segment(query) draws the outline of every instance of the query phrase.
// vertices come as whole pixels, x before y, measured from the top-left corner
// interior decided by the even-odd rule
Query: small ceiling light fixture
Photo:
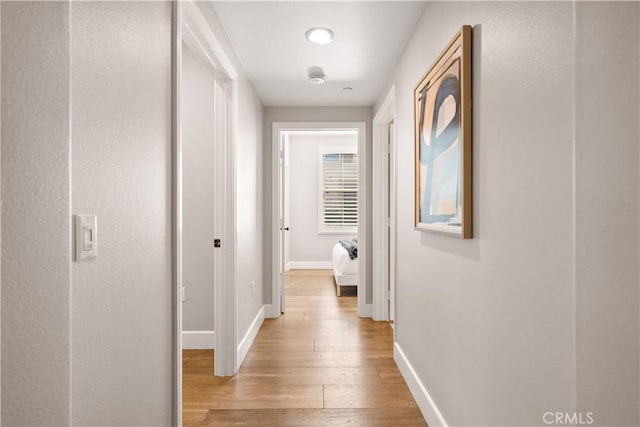
[[[313,66],[315,67],[309,67],[308,70],[308,77],[310,82],[316,85],[320,85],[324,83],[325,83],[325,75],[321,67]]]
[[[348,86],[342,88],[343,92],[350,92],[354,89],[352,87]]]
[[[334,35],[333,31],[327,28],[321,27],[315,27],[306,31],[305,35],[309,41],[314,43],[323,45],[330,43],[333,39]]]

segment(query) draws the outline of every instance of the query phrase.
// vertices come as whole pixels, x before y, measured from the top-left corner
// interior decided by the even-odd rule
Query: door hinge
[[[388,143],[385,147],[386,154],[387,153],[391,153],[391,145],[389,144]]]
[[[384,224],[386,227],[390,227],[391,223],[390,222],[390,218],[385,218],[384,220]]]
[[[390,290],[387,290],[386,293],[386,299],[389,300],[390,300]]]

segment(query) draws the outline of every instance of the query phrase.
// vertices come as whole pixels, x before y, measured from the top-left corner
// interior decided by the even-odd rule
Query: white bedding
[[[358,264],[357,259],[350,259],[349,255],[346,249],[338,242],[334,247],[332,256],[334,271],[334,275],[358,275]]]
[[[357,259],[350,259],[348,252],[339,242],[334,246],[332,255],[333,265],[333,269],[336,285],[336,293],[339,298],[341,295],[341,286],[357,286],[358,282],[358,264]]]

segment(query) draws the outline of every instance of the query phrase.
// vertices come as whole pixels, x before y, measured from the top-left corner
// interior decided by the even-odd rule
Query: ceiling
[[[266,1],[255,2],[233,1],[214,1],[213,5],[258,95],[265,106],[371,106],[378,97],[396,62],[425,5],[424,1],[344,1],[322,2],[298,1]],[[306,40],[305,31],[313,27],[328,27],[335,33],[333,42],[326,45],[316,45]],[[316,86],[307,81],[308,67],[321,66],[326,76],[326,83]],[[342,90],[347,86],[354,88],[349,93]]]

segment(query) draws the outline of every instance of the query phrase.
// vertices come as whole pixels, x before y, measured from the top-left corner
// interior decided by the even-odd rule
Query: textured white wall
[[[263,225],[263,195],[261,186],[263,161],[263,107],[244,71],[242,66],[210,2],[197,2],[216,37],[238,74],[238,125],[236,158],[237,164],[237,253],[238,315],[238,339],[242,339],[263,304],[263,264],[263,236],[261,232]],[[251,281],[255,281],[255,293],[251,294]]]
[[[638,369],[639,295],[639,230],[638,226],[639,132],[639,11],[639,2],[581,2],[576,4],[576,99],[575,103],[576,133],[575,155],[576,175],[575,199],[576,203],[576,360],[577,406],[582,412],[593,411],[597,425],[640,426],[638,410],[640,373]]]
[[[215,139],[214,120],[214,90],[215,82],[213,74],[200,58],[195,56],[191,49],[183,43],[181,95],[183,183],[183,218],[182,237],[183,283],[186,293],[186,300],[183,305],[183,331],[214,331],[214,320],[213,241],[214,237],[213,218],[215,210],[213,193],[214,173],[214,143]]]
[[[264,130],[263,139],[266,148],[263,163],[262,185],[264,197],[264,223],[263,236],[265,303],[271,304],[271,281],[272,269],[271,263],[272,229],[271,225],[272,217],[272,170],[271,166],[272,158],[272,128],[273,122],[366,122],[366,144],[369,148],[366,161],[367,167],[367,188],[371,189],[372,184],[371,177],[371,164],[372,154],[370,148],[372,144],[372,134],[371,125],[373,117],[372,109],[368,107],[264,107]],[[372,241],[371,195],[368,199],[367,213],[368,212],[366,236],[368,243]],[[367,250],[368,271],[366,277],[371,278],[372,271],[371,258],[372,250],[369,243]],[[366,284],[367,294],[367,303],[372,303],[372,280]]]
[[[289,261],[296,262],[331,262],[333,246],[341,239],[357,237],[356,235],[318,234],[319,194],[319,147],[353,147],[357,150],[357,136],[331,135],[292,135],[289,139],[290,198],[289,203]]]
[[[450,425],[522,426],[541,425],[544,411],[574,410],[574,314],[572,165],[573,129],[573,23],[572,4],[551,2],[429,2],[375,108],[380,106],[391,85],[395,82],[397,146],[398,144],[396,339]],[[414,230],[414,175],[413,88],[462,24],[473,24],[473,98],[474,240],[464,240]]]
[[[74,425],[170,425],[172,418],[172,307],[171,248],[171,2],[74,2],[72,6],[71,47],[72,66],[73,212],[78,213],[94,213],[98,215],[98,234],[99,256],[93,260],[73,264],[72,333],[72,416]]]
[[[2,373],[1,368],[2,362],[1,357],[2,351],[2,344],[1,334],[2,326],[1,305],[2,288],[1,284],[2,280],[1,267],[1,226],[2,222],[1,220],[2,216],[0,210],[0,427],[2,424]],[[0,181],[1,183],[1,169],[2,171],[1,164],[2,152],[1,148],[2,134],[1,136],[2,122],[2,109],[1,105],[2,103],[0,100]],[[2,38],[1,36],[2,32],[1,30],[2,26],[1,23],[2,9],[0,6],[0,53],[2,44],[1,42]],[[1,52],[0,54],[0,88],[1,88],[2,77],[1,66]],[[0,199],[1,201],[1,185],[0,183]],[[2,98],[0,89],[0,99]]]
[[[398,197],[398,266],[396,338],[450,425],[541,425],[544,411],[594,412],[595,425],[638,425],[638,200],[639,32],[638,3],[592,3],[461,3],[429,2],[388,84],[396,84],[399,156]],[[405,166],[413,162],[412,88],[443,46],[462,24],[474,24],[474,240],[464,241],[413,231],[413,169]]]
[[[2,423],[7,426],[21,426],[70,425],[70,384],[69,378],[70,334],[69,308],[70,286],[70,256],[69,49],[69,4],[65,2],[2,2],[2,47],[2,85],[1,89],[2,107],[2,285]]]
[[[2,3],[2,59],[2,163],[2,276],[3,422],[7,425],[170,425],[172,407],[170,229],[171,161],[171,6],[169,2],[84,2],[70,3]],[[242,337],[262,304],[261,254],[262,195],[257,191],[262,162],[262,107],[245,76],[240,75],[239,158],[244,163],[238,167],[239,249],[245,256],[239,263],[241,285],[240,293],[239,332]],[[70,276],[70,198],[73,194],[73,211],[99,214],[99,258],[73,265],[73,283]],[[233,52],[215,16],[206,12],[227,52]],[[251,297],[249,279],[256,279],[256,294]],[[70,171],[70,139],[73,143],[73,167]],[[241,68],[238,59],[232,58],[238,72]],[[70,344],[70,315],[74,336]],[[210,10],[209,3],[201,3],[204,10]],[[71,107],[73,128],[69,131]]]

